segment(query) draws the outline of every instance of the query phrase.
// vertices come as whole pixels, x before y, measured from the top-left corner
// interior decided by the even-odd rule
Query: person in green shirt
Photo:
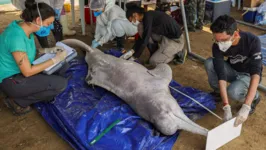
[[[52,24],[55,18],[55,13],[53,9],[45,3],[36,3],[35,0],[26,0],[25,4],[26,8],[21,15],[22,21],[13,21],[4,31],[0,36],[0,88],[7,96],[5,103],[8,107],[12,109],[15,114],[20,115],[27,113],[31,110],[30,104],[42,101],[51,101],[54,97],[65,89],[67,85],[67,79],[64,78],[58,75],[47,75],[41,74],[42,71],[56,63],[57,63],[65,59],[67,55],[66,51],[58,47],[43,49],[39,50],[43,53],[56,53],[56,57],[37,65],[32,65],[36,55],[36,48],[34,40],[34,33],[40,36],[45,36],[49,35]]]

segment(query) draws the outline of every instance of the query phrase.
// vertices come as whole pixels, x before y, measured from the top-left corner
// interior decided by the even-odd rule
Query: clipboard
[[[63,47],[67,52],[67,56],[65,60],[55,64],[47,68],[42,72],[45,74],[50,75],[52,74],[61,68],[65,63],[70,61],[74,59],[77,55],[77,54],[76,50],[68,46],[63,43],[59,42],[58,43],[57,41],[56,46]],[[55,57],[56,54],[52,54],[46,53],[48,54],[45,54],[39,58],[34,61],[33,63],[34,65],[42,63],[50,59]]]

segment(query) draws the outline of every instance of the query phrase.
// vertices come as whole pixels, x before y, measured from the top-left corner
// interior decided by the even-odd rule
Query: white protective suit
[[[134,26],[131,22],[130,23],[126,17],[125,12],[123,9],[116,5],[115,4],[115,0],[106,0],[106,4],[104,12],[99,16],[95,19],[97,19],[96,24],[95,39],[101,46],[109,41],[114,39],[116,37],[121,37],[125,35],[130,36],[134,36],[137,32],[137,26]]]
[[[46,3],[47,4],[52,7],[52,8],[61,10],[62,9],[64,4],[64,0],[34,0],[39,3],[42,2]],[[25,1],[27,0],[11,0],[12,4],[17,8],[20,10],[24,10],[25,8]]]

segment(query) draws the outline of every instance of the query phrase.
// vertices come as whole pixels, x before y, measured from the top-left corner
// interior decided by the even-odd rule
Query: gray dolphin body
[[[176,101],[172,96],[169,89],[169,84],[172,79],[172,69],[166,64],[160,64],[154,70],[149,70],[143,66],[135,62],[121,59],[104,53],[97,49],[93,49],[81,41],[73,39],[68,39],[61,42],[72,47],[78,47],[86,51],[86,55],[85,59],[88,64],[88,73],[86,79],[88,84],[96,85],[102,87],[115,94],[131,106],[131,107],[137,114],[153,124],[160,132],[166,135],[171,135],[175,134],[177,130],[182,129],[196,134],[207,135],[208,130],[198,125],[189,119],[184,113]]]

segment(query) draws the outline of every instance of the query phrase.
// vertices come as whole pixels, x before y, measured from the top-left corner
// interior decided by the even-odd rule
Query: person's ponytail
[[[36,19],[39,15],[37,7],[38,7],[41,15],[42,20],[44,20],[50,17],[55,16],[55,13],[53,8],[47,4],[42,2],[37,4],[38,3],[34,1],[36,0],[26,0],[25,3],[25,11],[24,9],[20,17],[26,22],[31,22]]]

